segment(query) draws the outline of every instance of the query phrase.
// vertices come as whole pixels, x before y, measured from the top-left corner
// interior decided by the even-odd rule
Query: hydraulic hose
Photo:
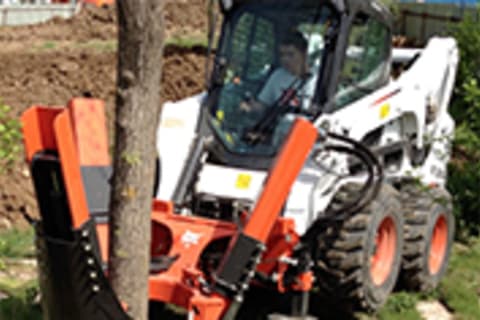
[[[329,132],[328,135],[330,138],[338,140],[352,145],[355,149],[359,150],[366,155],[369,159],[370,164],[376,168],[377,173],[377,179],[369,196],[365,199],[365,203],[360,209],[367,205],[374,198],[375,198],[379,191],[384,177],[383,168],[377,157],[373,154],[371,150],[360,142],[357,141],[348,137]]]
[[[370,159],[361,151],[344,146],[340,145],[327,145],[324,150],[327,151],[332,151],[340,153],[343,153],[354,156],[360,160],[366,167],[368,173],[368,177],[366,181],[359,192],[359,195],[354,199],[343,205],[340,209],[330,210],[328,214],[333,217],[341,213],[349,213],[352,211],[356,211],[359,203],[367,196],[368,192],[371,188],[375,178],[375,173],[374,166],[370,164]]]
[[[316,234],[319,234],[318,230],[321,230],[327,220],[334,221],[341,221],[360,211],[368,205],[376,196],[380,190],[383,179],[383,168],[377,157],[365,146],[361,143],[348,137],[342,136],[328,131],[327,136],[331,139],[340,141],[351,146],[341,145],[326,145],[323,150],[336,152],[351,155],[358,159],[365,165],[368,176],[358,195],[352,200],[343,205],[341,208],[329,210],[327,217],[323,217],[315,220],[309,229],[302,238],[305,242],[314,240]]]

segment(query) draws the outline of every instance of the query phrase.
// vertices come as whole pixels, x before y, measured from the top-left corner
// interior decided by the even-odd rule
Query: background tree
[[[112,184],[111,207],[109,276],[114,290],[121,301],[127,304],[129,314],[136,320],[147,319],[148,301],[148,284],[150,229],[150,220],[152,193],[154,178],[154,165],[156,157],[155,138],[160,109],[160,86],[164,30],[164,21],[163,14],[165,0],[123,0],[117,2],[117,7],[119,30],[115,133],[114,172]]]
[[[460,59],[455,88],[450,110],[456,122],[457,127],[453,152],[453,160],[450,165],[449,169],[448,188],[454,196],[455,212],[457,219],[457,237],[461,240],[467,240],[471,235],[480,236],[480,125],[480,31],[479,23],[480,7],[476,7],[476,11],[466,15],[461,22],[450,27],[450,33],[457,41],[460,51]]]

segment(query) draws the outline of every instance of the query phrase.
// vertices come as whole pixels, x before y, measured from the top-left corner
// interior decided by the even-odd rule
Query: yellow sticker
[[[182,127],[186,125],[182,119],[174,118],[165,118],[167,119],[163,119],[161,123],[161,126],[165,128],[169,128]]]
[[[226,133],[225,136],[226,139],[228,143],[233,144],[234,140],[231,134],[230,133]]]
[[[390,113],[390,105],[388,102],[380,107],[380,119],[383,119],[387,117]]]
[[[223,121],[224,117],[224,112],[223,110],[219,110],[216,112],[216,116],[219,121]]]
[[[251,175],[242,173],[237,176],[236,185],[235,185],[237,189],[247,190],[250,186],[251,179]]]

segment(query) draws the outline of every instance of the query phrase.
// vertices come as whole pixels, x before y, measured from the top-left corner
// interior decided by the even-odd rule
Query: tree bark
[[[148,283],[151,230],[150,220],[154,177],[154,165],[156,158],[155,136],[160,112],[160,91],[164,30],[164,0],[117,0],[117,7],[119,30],[115,133],[115,144],[111,201],[109,277],[113,288],[120,300],[128,306],[128,313],[134,320],[143,320],[148,318]]]

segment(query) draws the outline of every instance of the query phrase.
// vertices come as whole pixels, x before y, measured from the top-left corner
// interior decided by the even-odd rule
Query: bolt
[[[285,240],[288,244],[289,243],[292,241],[292,238],[290,234],[286,234],[285,236]]]

